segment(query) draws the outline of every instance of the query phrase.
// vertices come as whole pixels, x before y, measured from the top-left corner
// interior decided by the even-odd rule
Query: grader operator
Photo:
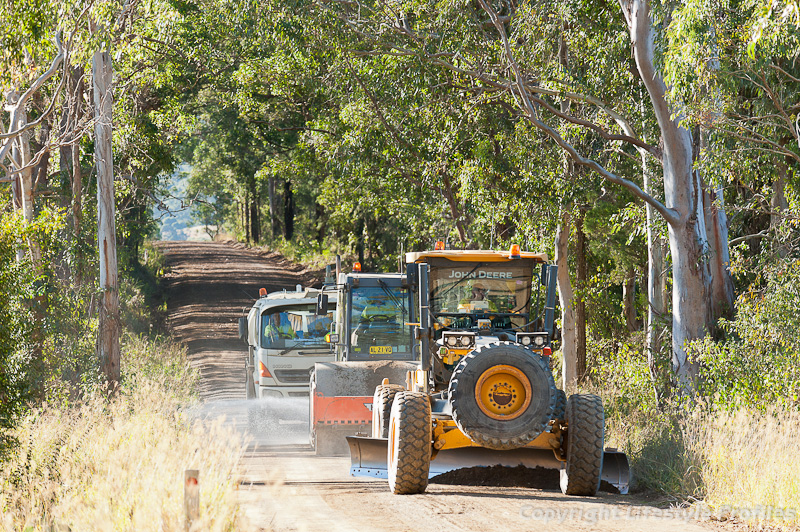
[[[374,392],[372,409],[380,423],[373,423],[372,438],[349,437],[352,476],[388,477],[391,490],[398,494],[422,493],[426,488],[430,477],[458,468],[498,465],[554,468],[560,470],[562,492],[575,495],[595,495],[603,478],[623,493],[627,492],[629,472],[626,455],[604,448],[604,418],[602,402],[598,396],[583,394],[567,396],[556,387],[550,367],[551,335],[553,328],[556,282],[556,266],[548,264],[546,254],[523,252],[516,245],[509,251],[438,250],[406,254],[408,284],[418,287],[420,315],[415,331],[421,355],[421,367],[408,373],[404,383],[384,381]]]

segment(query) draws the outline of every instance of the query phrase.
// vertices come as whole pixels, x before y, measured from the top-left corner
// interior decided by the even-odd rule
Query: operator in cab
[[[472,285],[471,292],[467,298],[461,300],[458,309],[461,312],[478,311],[483,310],[496,312],[497,310],[496,304],[487,298],[489,290],[485,284],[481,282],[477,282]]]
[[[280,340],[293,339],[296,337],[294,330],[289,322],[288,315],[283,312],[279,312],[271,315],[265,328],[264,333],[264,337],[269,339],[271,343],[275,343]]]
[[[369,298],[361,314],[361,323],[384,322],[397,322],[398,307],[384,297],[374,296]]]

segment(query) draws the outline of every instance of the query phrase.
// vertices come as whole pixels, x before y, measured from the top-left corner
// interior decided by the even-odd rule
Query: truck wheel
[[[561,471],[561,489],[564,494],[571,495],[594,496],[598,491],[602,473],[604,446],[604,413],[601,397],[589,394],[574,394],[569,397],[566,407],[566,419],[568,427],[564,438],[563,447],[566,451],[566,465]]]
[[[557,390],[556,406],[555,406],[553,414],[553,419],[559,419],[563,420],[565,417],[566,406],[567,400],[566,393],[562,390]]]
[[[372,438],[387,438],[389,429],[389,421],[392,405],[396,394],[404,390],[404,386],[393,384],[381,385],[377,386],[373,397],[372,410]]]
[[[389,473],[388,477],[391,491],[396,494],[412,494],[423,493],[427,487],[431,456],[431,409],[429,400],[426,393],[403,391],[396,394],[391,410],[388,439],[388,454],[387,458]]]
[[[557,391],[548,363],[539,355],[521,346],[508,342],[480,347],[462,358],[454,370],[449,384],[448,393],[453,418],[459,429],[473,441],[484,447],[499,450],[507,450],[525,446],[547,429],[556,405]]]

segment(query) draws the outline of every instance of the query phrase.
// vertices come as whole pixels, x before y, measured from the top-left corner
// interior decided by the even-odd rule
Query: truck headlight
[[[461,332],[449,331],[444,333],[443,334],[443,343],[450,348],[469,349],[475,345],[475,333],[467,333]]]

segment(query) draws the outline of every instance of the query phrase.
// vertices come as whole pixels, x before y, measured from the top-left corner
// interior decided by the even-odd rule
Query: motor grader
[[[348,455],[347,435],[371,434],[375,412],[371,411],[374,390],[384,379],[403,381],[407,372],[419,368],[419,352],[409,324],[415,320],[415,310],[406,276],[400,273],[363,273],[359,271],[339,274],[336,285],[326,287],[317,305],[319,314],[327,312],[321,299],[332,292],[338,303],[332,330],[328,338],[336,359],[332,361],[315,363],[311,377],[310,394],[310,441],[318,456]]]
[[[604,448],[604,416],[601,398],[588,394],[567,395],[556,387],[550,366],[550,360],[556,290],[556,266],[549,264],[545,254],[520,251],[516,245],[510,251],[468,250],[446,250],[438,244],[436,250],[406,254],[408,284],[417,286],[419,301],[419,321],[413,325],[421,356],[421,367],[406,374],[405,382],[383,381],[374,391],[372,437],[348,437],[352,475],[388,478],[391,491],[397,494],[424,493],[430,477],[459,468],[499,465],[553,468],[560,471],[562,492],[573,495],[596,495],[602,478],[626,494],[630,475],[625,454]]]

